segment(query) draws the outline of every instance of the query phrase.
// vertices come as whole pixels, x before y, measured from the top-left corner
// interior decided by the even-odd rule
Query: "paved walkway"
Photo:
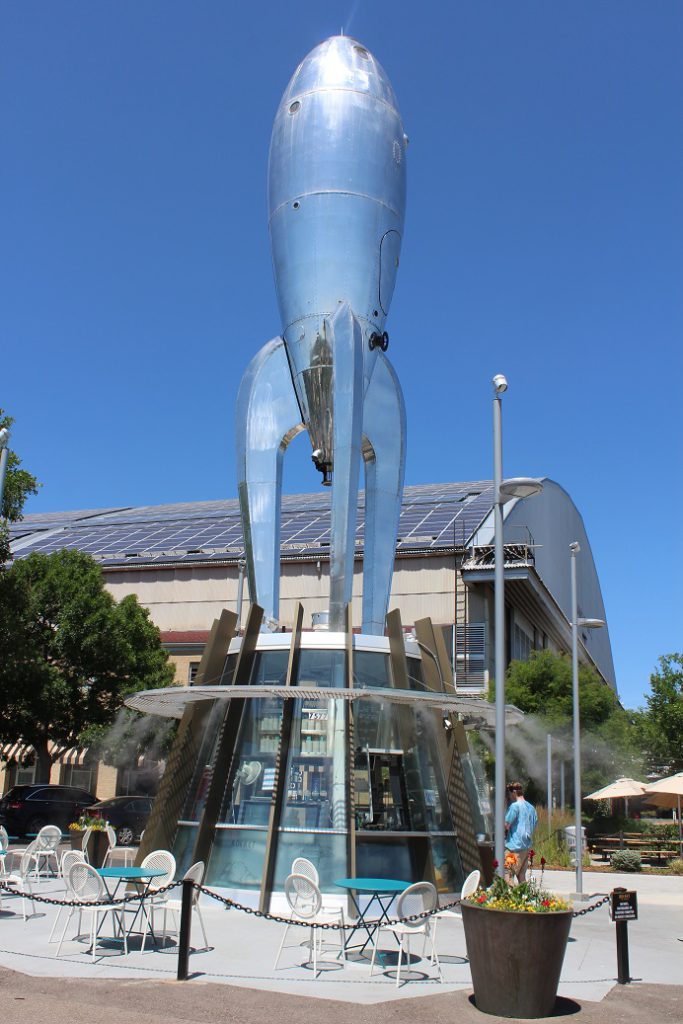
[[[327,1024],[354,1016],[354,1022],[396,1020],[398,1010],[410,1002],[410,1016],[416,1021],[483,1019],[468,1003],[471,985],[462,924],[457,921],[440,921],[437,942],[445,983],[439,985],[429,964],[424,960],[414,965],[407,983],[396,989],[391,971],[370,976],[367,964],[342,966],[331,957],[317,980],[302,963],[306,956],[299,943],[284,952],[279,970],[272,969],[283,926],[248,916],[211,901],[202,909],[211,948],[199,950],[201,932],[195,922],[193,930],[194,951],[190,959],[192,981],[176,984],[177,949],[172,939],[165,950],[121,956],[120,944],[110,941],[94,963],[86,951],[85,936],[75,940],[71,929],[59,960],[47,940],[56,909],[36,905],[37,913],[24,923],[18,899],[3,897],[0,926],[0,991],[3,995],[3,1022],[29,1020],[20,1014],[24,989],[33,1005],[33,1019],[48,1016],[52,1024],[59,1024],[59,1008],[66,999],[100,1008],[90,1017],[72,1012],[69,1019],[125,1022],[218,1021],[218,1007],[223,1007],[221,1020],[262,1021],[272,1007],[278,1013],[278,1024],[300,1017],[304,1002],[307,1016],[325,1014]],[[607,1013],[617,1006],[613,1019],[600,1013],[600,1024],[613,1020],[683,1020],[683,1013],[667,1016],[670,1005],[683,1003],[683,990],[670,988],[671,983],[683,984],[683,942],[683,879],[663,876],[621,876],[585,872],[585,892],[606,892],[617,883],[639,889],[640,919],[629,926],[633,986],[616,987],[615,930],[605,907],[574,920],[561,979],[560,995],[583,1008],[584,1019],[598,1022],[596,1003]],[[547,872],[545,884],[558,892],[572,892],[575,876],[564,872]],[[657,1012],[653,1001],[645,1017],[637,992],[645,987],[656,994]],[[62,896],[62,883],[54,879],[40,884],[40,892]],[[16,1005],[17,1016],[7,1015],[8,1004]],[[307,937],[303,928],[296,936],[300,944]],[[43,1011],[54,999],[55,1013]],[[630,1006],[642,1008],[629,1018]],[[388,935],[381,946],[392,949]]]

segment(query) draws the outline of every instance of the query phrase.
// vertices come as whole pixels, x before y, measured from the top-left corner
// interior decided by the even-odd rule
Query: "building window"
[[[189,663],[188,670],[188,685],[193,685],[196,679],[200,663],[199,661],[193,661]]]
[[[84,765],[64,765],[61,770],[60,775],[60,785],[69,786],[81,789],[87,792],[95,793],[95,786],[96,766]]]
[[[486,622],[471,622],[467,624],[460,624],[456,626],[456,656],[458,672],[469,674],[480,674],[485,671],[486,663]]]
[[[513,624],[511,642],[511,660],[525,661],[529,659],[531,651],[533,648],[533,641],[525,631],[515,622]]]

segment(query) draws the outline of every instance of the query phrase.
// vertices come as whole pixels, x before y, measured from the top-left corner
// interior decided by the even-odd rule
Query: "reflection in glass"
[[[325,892],[333,892],[339,895],[340,891],[334,884],[334,880],[348,876],[347,859],[347,836],[343,833],[288,832],[280,831],[277,838],[277,852],[275,872],[274,889],[282,891],[286,877],[290,873],[293,860],[297,857],[305,857],[315,865],[319,873],[321,890]]]
[[[346,657],[344,651],[337,650],[304,649],[300,651],[297,684],[301,686],[330,687],[344,687],[346,683]]]
[[[267,835],[267,829],[217,828],[207,871],[207,884],[223,887],[253,890],[260,890]]]

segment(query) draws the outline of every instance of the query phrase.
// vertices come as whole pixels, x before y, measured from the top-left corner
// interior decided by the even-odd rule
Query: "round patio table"
[[[162,869],[157,869],[137,867],[108,867],[95,869],[99,876],[103,878],[105,886],[110,897],[114,899],[122,883],[132,882],[143,896],[147,893],[151,882],[154,878],[161,877],[167,873]],[[127,930],[129,936],[132,932],[139,915],[147,915],[143,898],[139,902],[130,925]],[[108,879],[117,880],[112,892],[109,888]],[[156,945],[156,938],[150,925],[150,935]]]
[[[353,945],[351,941],[358,930],[364,929],[367,934],[367,938],[360,948],[361,955],[383,922],[390,922],[388,911],[397,896],[413,883],[401,880],[364,877],[336,879],[334,884],[347,890],[354,907],[358,915],[348,936],[345,945],[348,950]],[[379,917],[369,920],[367,919],[370,909],[375,903],[379,909]],[[369,895],[369,900],[362,911],[358,901],[358,895]]]

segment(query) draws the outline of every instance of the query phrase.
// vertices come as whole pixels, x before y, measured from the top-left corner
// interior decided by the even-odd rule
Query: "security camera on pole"
[[[505,840],[505,776],[505,666],[503,506],[508,500],[533,496],[542,490],[542,482],[533,478],[520,477],[502,480],[502,408],[501,397],[508,387],[507,379],[500,373],[493,377],[494,397],[493,410],[494,452],[494,613],[495,662],[494,667],[496,691],[495,711],[495,790],[494,851],[499,874],[504,874]]]

